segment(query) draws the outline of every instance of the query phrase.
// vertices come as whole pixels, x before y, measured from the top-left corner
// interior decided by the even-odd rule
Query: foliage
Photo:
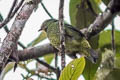
[[[84,69],[85,64],[85,60],[84,57],[79,58],[81,59],[75,59],[68,64],[63,70],[62,72],[59,80],[77,80],[83,71]]]
[[[30,43],[29,42],[28,47],[30,46],[34,46],[42,41],[47,38],[47,36],[45,32],[43,32],[45,31],[41,32],[37,38]]]
[[[119,40],[120,31],[116,30],[115,31],[115,39],[116,55],[112,52],[111,37],[111,30],[104,30],[99,34],[91,38],[89,41],[92,48],[97,50],[99,55],[99,58],[96,64],[91,63],[89,60],[83,57],[79,58],[80,59],[75,59],[68,64],[63,70],[60,76],[59,80],[77,80],[80,75],[83,75],[85,79],[86,80],[119,80],[120,68],[120,50],[119,52],[120,46],[120,38]],[[70,0],[69,9],[70,18],[71,24],[79,30],[90,26],[96,18],[98,14],[99,14],[102,12],[99,6],[103,2],[106,6],[111,1],[109,0]],[[19,63],[19,67],[20,67],[26,70],[28,73],[27,75],[23,75],[22,73],[23,78],[26,79],[32,76],[38,76],[40,79],[41,77],[48,80],[57,80],[55,79],[51,79],[44,77],[43,77],[37,73],[36,72],[36,71],[40,71],[39,73],[43,72],[37,69],[30,69],[26,66],[31,62],[35,60],[29,60],[24,62]],[[29,47],[33,47],[38,44],[40,43],[47,38],[46,34],[45,32],[41,32],[36,39],[35,39],[26,46]],[[53,53],[49,55],[47,55],[43,56],[45,61],[49,64],[53,61],[54,57]],[[5,75],[12,69],[13,69],[13,63],[9,64],[8,65],[5,69],[2,77],[4,78]],[[47,12],[47,14],[49,14],[51,18],[53,18],[47,10],[44,5],[44,10],[45,8]],[[1,13],[0,16],[0,21],[4,20],[3,19]],[[46,74],[47,76],[51,76],[51,71],[50,74]],[[89,5],[87,1],[91,2],[90,3]],[[56,73],[58,72],[52,71]],[[43,3],[41,4],[45,5]],[[4,27],[7,28],[7,26]],[[35,66],[38,67],[38,65]],[[48,70],[47,72],[49,72]]]
[[[83,29],[81,28],[87,27],[95,20],[96,16],[95,14],[99,14],[97,13],[101,12],[99,8],[100,0],[90,0],[90,2],[92,6],[93,12],[87,3],[87,0],[70,0],[70,11],[69,9],[70,13],[70,18],[72,25],[78,28],[79,29]]]
[[[2,77],[1,79],[3,80],[6,74],[12,69],[13,69],[14,65],[14,63],[12,62],[8,64],[7,65],[4,70],[2,74],[1,73]]]
[[[96,18],[96,17],[90,9],[89,5],[87,5],[85,1],[88,1],[86,0],[70,0],[70,17],[72,25],[74,25],[76,28],[81,29],[89,26]],[[105,48],[110,49],[111,49],[111,30],[106,30],[108,31],[102,31],[99,35],[92,37],[89,41],[91,45],[94,49],[98,49],[99,47],[100,51],[100,56],[105,50]],[[99,59],[97,63],[98,64],[93,64],[89,61],[87,59],[86,64],[84,71],[83,70],[83,75],[85,79],[86,80],[105,80],[107,79],[109,80],[108,77],[104,79],[95,79],[94,77],[97,73],[96,73],[98,69],[98,68],[101,64],[101,58],[99,55]],[[115,37],[116,53],[117,53],[115,59],[115,63],[114,65],[118,67],[119,65],[119,50],[120,44],[119,46],[120,40],[118,36],[120,35],[120,32],[116,30],[115,33]],[[101,0],[90,0],[92,6],[94,11],[97,13],[99,13],[102,11],[99,8],[99,6],[101,2]],[[110,0],[103,0],[103,4],[104,3],[107,5]],[[111,73],[105,76],[111,75],[114,73]],[[98,76],[100,73],[102,74],[102,72],[100,72],[99,74],[98,72]],[[112,80],[116,80],[117,79],[113,79],[112,77]],[[118,58],[117,56],[118,54]]]
[[[53,54],[49,54],[49,55],[44,56],[45,61],[49,64],[51,63],[54,57],[54,55]]]

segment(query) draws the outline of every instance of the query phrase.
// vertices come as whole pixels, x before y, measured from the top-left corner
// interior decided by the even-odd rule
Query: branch
[[[36,59],[39,63],[45,66],[50,69],[57,74],[58,70],[57,72],[57,69],[51,66],[45,62],[41,60],[37,59]],[[60,71],[59,72],[60,74]]]
[[[43,3],[41,1],[41,4],[43,8],[50,18],[53,19],[53,17],[49,12]]]
[[[20,0],[22,1],[17,5],[15,9],[14,8],[17,2],[17,0],[16,0],[13,2],[13,6],[12,6],[10,11],[7,17],[4,21],[0,23],[0,28],[4,27],[14,16],[17,11],[18,11],[22,4],[23,4],[24,0]]]
[[[10,55],[16,52],[17,53],[18,53],[19,60],[22,61],[30,59],[37,58],[41,56],[55,52],[56,52],[58,51],[54,49],[50,44],[46,44],[41,46],[28,49],[27,49],[16,51],[16,44],[23,29],[26,22],[30,16],[35,6],[36,5],[32,3],[34,2],[29,2],[31,3],[26,3],[22,8],[20,12],[17,16],[15,20],[9,33],[4,40],[2,45],[0,49],[0,72],[1,72],[7,63],[9,58],[10,58]],[[98,16],[94,22],[90,26],[85,34],[88,39],[102,31],[113,19],[118,13],[120,10],[120,8],[118,4],[120,4],[120,1],[119,0],[114,0],[114,1],[112,0],[109,4],[108,9],[104,12],[103,13],[103,14]],[[119,1],[118,2],[117,5],[115,1]]]
[[[94,24],[90,25],[89,30],[88,28],[87,32],[83,30],[82,29],[83,33],[85,33],[87,38],[91,38],[93,36],[97,34],[105,28],[112,20],[118,13],[119,10],[115,11],[117,12],[111,13],[110,8],[111,10],[112,8],[112,6],[111,6],[108,8],[110,9],[104,12],[103,13],[102,15],[99,15],[93,23]],[[46,44],[44,45],[40,45],[42,46],[35,47],[28,49],[26,49],[18,51],[20,61],[25,61],[25,60],[37,58],[48,54],[56,52],[58,50],[55,50],[50,44]],[[109,4],[109,5],[112,4],[113,6],[113,2],[112,0]]]
[[[19,36],[20,36],[22,31],[24,27],[26,22],[30,16],[33,11],[33,9],[34,9],[36,5],[33,3],[37,0],[33,0],[33,2],[29,2],[24,4],[18,15],[16,16],[15,21],[14,21],[9,33],[8,34],[5,38],[0,49],[0,74],[8,62],[8,60],[10,57],[10,56],[14,57],[15,60],[18,59],[17,56],[16,52],[17,53],[16,49],[17,51],[17,42],[19,38]]]
[[[99,15],[93,23],[94,24],[91,24],[85,33],[87,39],[91,38],[92,36],[96,35],[103,30],[104,30],[105,26],[106,28],[107,26],[114,18],[118,13],[120,10],[120,0],[113,0],[108,4],[108,8],[100,15]]]
[[[112,51],[113,51],[115,57],[116,52],[115,43],[115,30],[114,19],[112,22],[112,27],[111,38],[111,42],[112,46],[110,47],[112,47]]]
[[[109,10],[108,8],[105,12],[104,11],[102,15],[99,15],[93,23],[91,26],[90,24],[90,26],[86,33],[86,37],[90,38],[95,35],[97,34],[105,28],[112,20],[118,13],[120,8],[116,10],[117,9],[112,9],[115,7],[110,6],[109,8]],[[41,46],[28,49],[26,49],[18,51],[19,59],[20,61],[24,61],[29,59],[38,58],[38,57],[46,55],[51,53],[52,52],[56,52],[56,50],[49,44],[45,44],[47,45],[41,45]],[[5,59],[4,56],[4,54],[6,54],[10,52],[11,51],[11,47],[10,44],[13,42],[10,40],[14,39],[13,37],[12,39],[7,41],[6,39],[10,39],[8,37],[9,34],[8,34],[3,43],[0,50],[0,65],[4,64],[1,62],[3,61],[4,63],[3,59]],[[24,14],[25,15],[18,15],[17,18],[14,23],[14,27],[16,24],[20,24],[19,27],[20,25],[19,29],[22,27],[24,26],[20,26],[21,24],[24,25],[26,20],[20,21],[23,19],[19,20],[18,18],[25,18],[22,16],[25,16],[26,11]],[[109,4],[110,5],[110,4],[115,5],[112,0]],[[8,44],[7,46],[10,46],[10,48],[7,49],[6,45],[6,44]],[[28,3],[26,7],[29,7],[27,6],[31,4],[29,4]],[[29,10],[30,8],[26,9],[24,10]],[[24,24],[21,23],[24,22]],[[34,6],[29,6],[32,7]],[[12,28],[11,30],[13,30]],[[22,17],[19,17],[20,16]]]
[[[12,15],[11,14],[13,11],[18,1],[19,0],[14,0],[13,4],[10,10],[6,19],[10,19],[8,18]]]
[[[62,70],[65,66],[65,38],[64,35],[65,37],[64,32],[65,34],[64,29],[64,17],[63,13],[64,7],[64,0],[60,0],[59,9],[59,23],[60,37],[60,48],[61,58],[61,62]]]
[[[49,44],[45,44],[40,46],[28,48],[23,50],[19,50],[18,53],[19,59],[20,61],[24,61],[30,59],[34,59],[42,56],[56,52],[57,52],[57,50]]]
[[[6,24],[4,27],[5,32],[8,34],[10,31],[7,26]],[[23,44],[23,42],[22,44],[19,40],[18,43],[18,44],[21,48],[25,49],[25,46]],[[0,22],[4,20],[2,14],[0,12]]]

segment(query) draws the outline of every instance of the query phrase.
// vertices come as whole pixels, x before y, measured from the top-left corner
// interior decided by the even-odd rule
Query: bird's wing
[[[65,29],[65,34],[67,37],[76,38],[74,39],[79,39],[85,37],[83,33],[75,28],[71,25],[67,24],[64,25]]]

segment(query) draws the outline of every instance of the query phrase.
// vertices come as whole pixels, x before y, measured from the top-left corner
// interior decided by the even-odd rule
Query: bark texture
[[[0,75],[2,71],[8,62],[12,60],[10,59],[17,61],[18,63],[19,57],[18,59],[17,48],[17,42],[25,25],[25,24],[29,18],[33,11],[36,5],[37,4],[35,4],[37,0],[33,0],[33,1],[28,2],[24,4],[20,11],[17,15],[14,22],[13,23],[9,33],[7,35],[3,41],[2,45],[0,49]]]

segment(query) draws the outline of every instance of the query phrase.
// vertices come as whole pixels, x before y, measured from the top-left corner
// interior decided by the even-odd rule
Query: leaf
[[[102,57],[101,66],[99,66],[99,69],[98,69],[95,77],[94,80],[106,80],[105,77],[109,75],[109,74],[114,68],[114,59],[113,61],[114,57],[114,54],[111,50],[107,49],[106,48],[104,53],[102,53]],[[114,80],[114,79],[113,78],[113,80]]]
[[[90,44],[93,49],[98,49],[99,45],[98,47],[99,41],[99,35],[97,35],[92,37],[88,40]]]
[[[101,0],[93,0],[98,4],[102,3],[101,2]]]
[[[96,18],[96,17],[91,10],[88,5],[86,1],[87,0],[70,0],[70,5],[69,3],[70,7],[69,9],[70,17],[70,18],[72,25],[79,29],[81,29],[89,26]],[[90,2],[92,6],[93,11],[97,14],[100,12],[101,12],[99,6],[101,0],[90,0]]]
[[[72,25],[78,29],[84,28],[89,26],[96,18],[96,17],[91,11],[88,5],[87,4],[86,0],[70,0],[70,8],[69,9],[70,17]],[[95,12],[95,13],[99,14],[98,13],[102,11],[100,10],[99,6],[101,2],[101,0],[89,0],[91,4],[93,9]],[[98,48],[98,44],[99,36],[94,36],[96,37],[92,37],[89,41],[89,42],[93,49],[97,49]]]
[[[120,69],[120,54],[118,54],[120,53],[116,54],[115,61],[115,68],[116,68]]]
[[[9,71],[13,69],[14,65],[14,64],[15,63],[11,62],[8,64],[7,65],[3,71],[1,75],[2,76],[2,80],[3,80],[5,76]]]
[[[60,76],[60,79],[58,80],[77,80],[78,78],[82,73],[84,69],[85,65],[85,61],[84,57],[82,57],[78,59],[75,59],[68,64],[63,70]]]
[[[90,1],[92,5],[92,7],[97,14],[101,12],[100,8],[99,7],[99,6],[101,2],[101,0],[90,0]]]
[[[94,64],[90,61],[87,59],[86,58],[86,63],[85,68],[83,72],[83,77],[84,75],[85,80],[93,80],[94,77],[99,66],[100,66],[101,60],[101,55],[100,53],[99,58],[96,64]]]
[[[103,31],[98,35],[100,35],[99,40],[99,48],[101,48],[103,52],[105,48],[110,49],[111,49],[111,30],[105,30],[107,31]],[[115,43],[116,47],[115,45],[116,49],[116,53],[120,53],[119,48],[120,50],[120,39],[119,34],[120,36],[120,31],[115,30]]]
[[[21,62],[19,62],[19,67],[23,69],[26,69],[26,64]]]
[[[105,48],[107,48],[107,49],[111,49],[111,30],[105,30],[105,31],[103,31],[98,35],[94,37],[92,37],[92,39],[89,41],[92,47],[92,48],[97,49],[99,47],[101,49],[101,53],[105,51]],[[116,68],[120,68],[120,51],[119,50],[120,49],[120,37],[119,36],[120,35],[120,31],[117,30],[115,30],[115,45],[116,45],[116,57],[115,57],[115,66]],[[98,39],[97,39],[96,40],[93,38],[98,37]],[[86,62],[86,65],[87,65],[87,62]],[[97,41],[99,41],[97,42]],[[99,36],[99,37],[98,36]]]
[[[49,55],[45,55],[44,58],[47,63],[50,64],[54,57],[54,55],[52,54],[47,54]]]
[[[41,32],[39,36],[34,40],[30,43],[28,44],[28,48],[30,46],[34,46],[40,42],[47,38],[46,32],[42,31],[44,32]]]
[[[102,64],[101,62],[102,67],[107,68],[105,69],[110,69],[110,70],[114,68],[114,54],[112,50],[107,49],[106,48],[104,53],[102,53]]]
[[[120,74],[119,76],[120,72],[120,69],[115,69],[117,68],[114,69],[106,76],[104,80],[120,80]]]

